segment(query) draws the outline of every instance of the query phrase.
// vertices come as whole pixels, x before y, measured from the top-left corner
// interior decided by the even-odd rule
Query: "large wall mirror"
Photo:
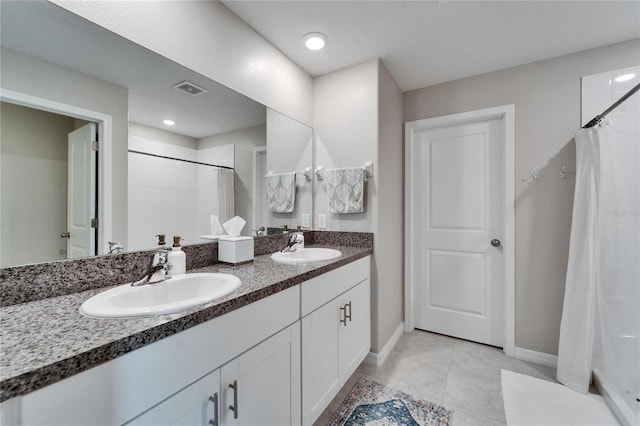
[[[221,223],[237,214],[247,221],[242,235],[256,235],[254,229],[301,225],[311,228],[313,135],[310,128],[237,93],[201,75],[45,1],[28,2],[1,2],[0,139],[0,267],[108,253],[110,240],[120,242],[127,251],[154,248],[156,234],[182,235],[184,245],[205,242],[216,238],[211,219],[214,214]]]

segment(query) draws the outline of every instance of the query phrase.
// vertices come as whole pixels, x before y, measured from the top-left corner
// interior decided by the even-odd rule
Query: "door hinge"
[[[98,228],[99,226],[99,219],[97,218],[92,218],[91,221],[91,228]]]
[[[99,149],[99,143],[96,141],[95,141],[91,143],[91,147],[92,151],[98,151]]]

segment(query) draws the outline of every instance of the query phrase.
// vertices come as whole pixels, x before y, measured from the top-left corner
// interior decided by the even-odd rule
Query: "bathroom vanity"
[[[261,425],[312,424],[370,351],[370,247],[338,246],[343,254],[339,258],[314,264],[285,265],[275,263],[268,254],[257,256],[253,263],[234,267],[216,264],[189,272],[222,272],[237,275],[243,282],[237,291],[210,304],[184,312],[157,317],[121,319],[97,319],[82,317],[77,310],[81,302],[100,291],[92,290],[2,308],[3,338],[2,357],[12,357],[11,368],[2,368],[2,425],[74,425],[113,424],[150,425],[173,424],[213,425]],[[12,341],[18,332],[23,337],[20,342]],[[54,345],[53,354],[44,349],[47,345]]]

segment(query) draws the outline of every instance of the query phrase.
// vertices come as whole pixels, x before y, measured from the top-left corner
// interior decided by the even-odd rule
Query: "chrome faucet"
[[[120,243],[116,242],[108,242],[109,246],[109,254],[120,254],[125,252],[124,248]]]
[[[294,232],[289,235],[287,246],[280,251],[284,253],[289,252],[293,252],[299,249],[304,249],[304,237],[302,232]]]
[[[168,257],[169,249],[158,249],[152,253],[147,272],[137,281],[132,282],[131,286],[140,286],[161,282],[172,278],[166,276],[168,263]]]

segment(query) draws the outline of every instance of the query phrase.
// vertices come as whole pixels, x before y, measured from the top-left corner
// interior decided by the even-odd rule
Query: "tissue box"
[[[218,259],[220,262],[229,263],[235,265],[248,262],[253,261],[254,257],[254,241],[253,237],[244,236],[236,237],[230,237],[220,237],[218,241]]]

